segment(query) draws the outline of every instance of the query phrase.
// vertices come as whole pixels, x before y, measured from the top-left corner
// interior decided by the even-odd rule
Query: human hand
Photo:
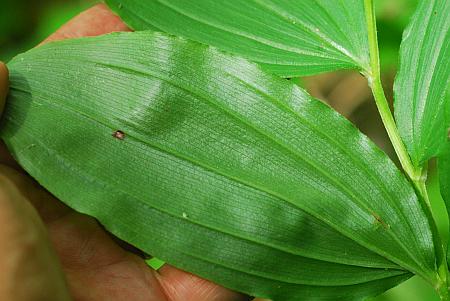
[[[119,242],[109,234],[92,218],[75,212],[57,200],[30,178],[14,161],[7,151],[5,146],[0,144],[0,247],[0,300],[19,301],[53,301],[78,300],[93,301],[138,300],[153,301],[220,301],[249,300],[246,296],[236,293],[173,267],[166,265],[157,272],[148,267],[142,258],[124,244]],[[100,4],[84,12],[70,21],[44,42],[69,38],[98,35],[116,31],[128,30],[124,23],[104,5]],[[7,92],[8,77],[6,67],[0,63],[0,115]]]

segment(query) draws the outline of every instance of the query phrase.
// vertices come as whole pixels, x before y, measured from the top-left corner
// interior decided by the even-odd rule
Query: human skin
[[[106,300],[113,301],[126,300],[141,301],[231,301],[250,300],[247,296],[232,291],[168,265],[164,265],[158,272],[148,267],[142,258],[128,246],[108,234],[95,219],[78,213],[67,207],[42,188],[21,169],[8,152],[2,141],[0,148],[0,300],[19,301],[62,301],[69,300],[92,301]],[[100,35],[112,32],[129,30],[124,23],[103,4],[99,4],[75,17],[42,43],[63,39]],[[5,102],[8,88],[8,72],[5,65],[0,62],[0,115]]]

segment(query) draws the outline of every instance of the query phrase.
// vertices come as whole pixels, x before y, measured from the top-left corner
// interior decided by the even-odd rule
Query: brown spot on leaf
[[[118,130],[114,132],[112,136],[117,139],[122,140],[125,138],[125,133],[122,131]]]

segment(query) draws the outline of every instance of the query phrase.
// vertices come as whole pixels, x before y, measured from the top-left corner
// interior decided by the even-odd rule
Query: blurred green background
[[[3,8],[0,12],[0,60],[7,61],[17,54],[33,47],[71,18],[98,1],[90,0],[2,0]],[[415,8],[417,0],[377,0],[377,8],[381,59],[384,79],[388,96],[392,99],[391,88],[398,62],[398,49],[401,39],[403,30]],[[378,139],[376,131],[383,132],[371,99],[359,101],[346,116],[353,121],[368,135],[391,155],[386,138]],[[439,301],[431,287],[415,276],[414,278],[374,299],[374,301]],[[440,230],[447,236],[448,223],[444,206],[439,194],[436,178],[431,170],[430,182],[431,194],[436,215]],[[372,118],[362,118],[360,114],[370,114]],[[319,84],[316,88],[320,91],[326,89]],[[320,81],[313,77],[309,81],[316,83]],[[347,98],[344,93],[341,98]],[[336,75],[340,78],[345,75]],[[352,118],[352,114],[357,116]],[[326,94],[323,99],[327,98]]]
[[[77,14],[97,2],[93,0],[2,0],[2,8],[0,11],[0,60],[7,61],[17,54],[33,47],[44,39],[53,32],[60,26]]]

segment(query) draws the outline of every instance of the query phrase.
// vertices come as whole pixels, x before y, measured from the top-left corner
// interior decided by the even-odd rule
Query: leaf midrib
[[[324,34],[320,34],[309,26],[302,20],[297,17],[292,15],[288,11],[282,10],[286,13],[294,20],[296,21],[296,25],[300,25],[310,33],[311,33],[315,36],[321,41],[325,43],[334,48],[334,49],[350,59],[356,66],[363,68],[363,66],[356,57],[355,57],[344,47],[333,40],[329,38]],[[260,0],[252,0],[256,3],[274,13],[289,23],[290,20],[283,14],[269,5],[265,4]],[[330,0],[333,1],[335,0]]]

